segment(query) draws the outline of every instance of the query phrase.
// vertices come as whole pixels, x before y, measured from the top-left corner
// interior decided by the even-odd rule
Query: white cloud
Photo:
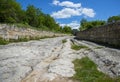
[[[90,17],[94,17],[95,15],[95,13],[93,9],[87,8],[83,8],[82,10],[82,14],[84,14],[86,16]]]
[[[54,0],[53,3],[55,5],[62,6],[66,7],[77,8],[81,7],[81,3],[78,3],[76,4],[70,1],[65,1],[61,2],[57,0]]]
[[[58,0],[54,0],[52,4],[57,5],[60,3]]]
[[[51,16],[55,18],[59,18],[57,19],[62,18],[70,18],[72,16],[80,16],[82,13],[81,9],[77,9],[69,8],[63,8],[63,9],[57,12],[53,12]]]
[[[76,21],[72,21],[71,23],[65,24],[60,24],[60,26],[64,27],[65,26],[69,26],[73,29],[78,29],[80,27],[80,23]]]
[[[95,15],[95,13],[93,9],[89,8],[83,8],[81,5],[81,3],[77,3],[77,4],[74,3],[69,1],[65,1],[61,2],[57,0],[54,0],[53,3],[54,5],[59,6],[64,6],[64,8],[56,12],[54,12],[50,15],[53,17],[57,19],[64,18],[69,18],[73,16],[79,16],[84,15],[86,17],[94,17]]]
[[[81,3],[74,4],[73,2],[68,1],[64,1],[58,4],[58,5],[66,7],[78,8],[81,7]]]

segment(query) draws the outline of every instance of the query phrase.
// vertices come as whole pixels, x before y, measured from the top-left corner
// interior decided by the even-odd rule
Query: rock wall
[[[78,32],[76,36],[79,40],[80,39],[92,41],[96,42],[103,43],[115,46],[116,47],[120,47],[120,22],[116,22],[118,23],[113,23],[98,27],[99,28],[94,28],[83,31]]]
[[[55,36],[61,36],[65,34],[62,34],[56,33],[45,31],[40,31],[29,28],[22,27],[18,27],[15,25],[14,25],[0,24],[0,37],[4,38],[5,39],[9,39],[7,40],[12,39],[16,39],[24,37],[30,38],[28,37],[42,37],[46,36],[50,37]]]

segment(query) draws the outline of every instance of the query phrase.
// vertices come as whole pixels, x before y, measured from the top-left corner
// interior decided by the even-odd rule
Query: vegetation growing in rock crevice
[[[65,39],[61,41],[63,42],[61,43],[66,43],[68,41]]]
[[[75,80],[77,80],[81,82],[120,82],[120,78],[112,78],[101,72],[97,70],[97,65],[87,57],[85,57],[81,59],[77,59],[73,61],[75,68],[76,73],[72,78]]]
[[[9,43],[10,42],[0,37],[0,45],[4,45]]]
[[[79,45],[73,44],[71,45],[71,49],[75,50],[79,50],[84,48],[85,50],[85,48],[88,49],[88,47],[83,45]]]

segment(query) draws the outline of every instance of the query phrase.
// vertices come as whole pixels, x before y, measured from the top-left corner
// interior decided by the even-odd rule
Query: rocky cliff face
[[[12,39],[16,39],[24,37],[30,38],[31,37],[39,37],[50,36],[48,37],[57,36],[61,36],[64,34],[60,34],[46,31],[40,31],[29,28],[22,27],[18,27],[15,25],[14,25],[0,24],[0,37],[1,37],[5,39],[9,39],[7,40]]]

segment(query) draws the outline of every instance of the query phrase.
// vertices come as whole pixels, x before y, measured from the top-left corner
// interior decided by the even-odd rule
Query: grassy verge
[[[65,39],[61,41],[63,42],[61,43],[66,43],[68,41]]]
[[[23,37],[16,39],[12,39],[6,40],[0,37],[0,45],[4,45],[15,42],[26,42],[32,40],[38,40],[48,38],[53,38],[57,36],[44,36],[42,37],[32,37],[26,38],[28,37]]]
[[[74,61],[73,62],[75,66],[75,69],[76,73],[72,78],[75,80],[77,80],[81,82],[120,82],[120,78],[111,78],[103,73],[97,70],[97,65],[87,57],[85,57],[81,59],[77,59]]]
[[[0,45],[4,45],[9,43],[9,41],[5,40],[4,39],[0,37]]]
[[[97,46],[99,47],[95,47],[94,49],[102,49],[104,47],[101,46]]]
[[[80,45],[72,44],[71,47],[71,49],[75,50],[79,50],[83,48],[89,49],[88,48],[87,46]]]

